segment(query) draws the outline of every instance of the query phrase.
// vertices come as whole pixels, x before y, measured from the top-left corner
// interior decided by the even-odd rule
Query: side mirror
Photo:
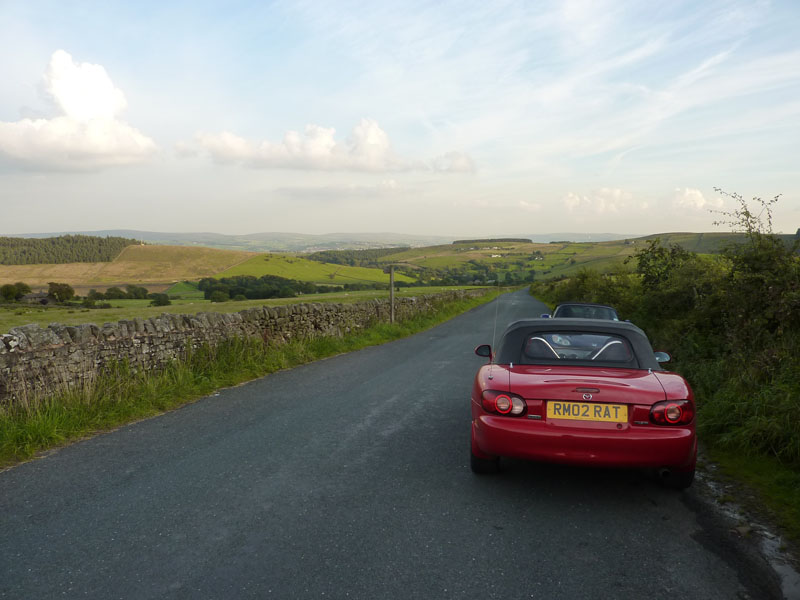
[[[479,356],[484,357],[490,358],[492,353],[491,350],[491,346],[487,344],[479,345],[475,350],[475,354]]]
[[[659,351],[654,353],[655,358],[657,362],[662,363],[666,363],[671,361],[671,357],[667,352]]]
[[[545,313],[540,315],[540,318],[551,318],[551,315],[547,313]]]

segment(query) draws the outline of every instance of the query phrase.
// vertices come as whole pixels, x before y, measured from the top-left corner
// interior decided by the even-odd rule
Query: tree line
[[[126,285],[124,291],[118,287],[109,287],[104,294],[92,288],[82,300],[81,305],[90,308],[110,308],[111,304],[96,304],[101,300],[138,299],[150,299],[153,306],[163,306],[171,304],[168,295],[163,293],[151,293],[144,287],[133,285]],[[47,297],[54,302],[64,304],[80,297],[75,294],[74,288],[67,283],[49,282],[48,286]],[[31,293],[31,287],[23,282],[0,286],[0,300],[8,303],[21,301],[26,295]]]
[[[203,278],[198,283],[198,288],[204,292],[205,299],[215,302],[223,302],[229,300],[263,299],[276,298],[290,298],[302,294],[311,294],[337,291],[361,289],[372,289],[374,284],[346,284],[339,286],[316,285],[312,283],[289,279],[272,275],[265,275],[260,277],[250,276],[240,276],[220,278]],[[384,289],[386,284],[376,284]]]
[[[48,238],[28,238],[0,237],[0,264],[9,265],[38,264],[58,264],[78,262],[109,262],[115,259],[126,246],[140,244],[138,240],[110,236],[104,237],[81,235],[66,235]]]
[[[320,251],[309,254],[306,258],[319,262],[351,266],[374,267],[380,268],[383,266],[379,263],[378,259],[385,256],[409,250],[409,247],[392,247],[390,248],[356,250],[332,250]]]

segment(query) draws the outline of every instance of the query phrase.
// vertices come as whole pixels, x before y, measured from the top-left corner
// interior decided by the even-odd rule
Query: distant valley
[[[76,234],[102,237],[111,236],[137,239],[146,243],[183,246],[200,246],[221,249],[260,252],[311,252],[327,250],[353,250],[403,246],[416,247],[449,244],[458,239],[473,238],[477,236],[441,236],[402,234],[381,232],[371,233],[335,233],[315,235],[298,233],[268,232],[239,235],[220,234],[211,232],[192,232],[188,233],[143,231],[124,229],[109,230],[18,234],[0,234],[7,237],[42,238]],[[567,233],[491,235],[479,236],[485,238],[525,238],[537,243],[548,243],[552,241],[593,242],[613,241],[639,236],[610,233]]]
[[[151,291],[168,291],[175,283],[205,278],[274,276],[328,286],[388,283],[388,267],[394,265],[397,285],[519,285],[531,281],[568,276],[584,268],[607,271],[633,267],[624,261],[656,236],[665,244],[676,244],[699,254],[714,254],[726,245],[744,239],[741,234],[721,233],[668,233],[638,238],[584,242],[569,241],[570,234],[556,234],[560,240],[547,242],[525,241],[537,236],[514,236],[517,240],[464,240],[460,243],[442,242],[419,246],[426,238],[385,234],[348,238],[348,233],[319,236],[284,234],[259,234],[251,236],[222,236],[218,234],[162,234],[122,230],[95,232],[145,241],[145,245],[134,243],[109,262],[100,262],[96,259],[60,264],[0,264],[0,285],[23,282],[38,290],[53,282],[68,283],[82,296],[93,288],[100,290],[130,284],[144,286]],[[280,243],[303,251],[265,251],[256,249]],[[338,247],[309,252],[326,244]],[[391,241],[396,245],[390,248],[381,248]],[[788,242],[795,236],[783,236]]]

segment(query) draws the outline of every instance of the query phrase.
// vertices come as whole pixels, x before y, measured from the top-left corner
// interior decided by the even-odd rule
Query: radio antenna
[[[492,348],[494,351],[495,345],[495,343],[497,324],[499,301],[500,296],[498,296],[495,301],[496,310],[495,311],[494,325],[492,341]]]
[[[495,346],[497,323],[499,305],[500,295],[495,300],[495,313],[493,335],[492,340],[490,362],[490,366],[488,378],[493,380],[493,375],[492,370],[494,363],[494,356],[496,355]]]

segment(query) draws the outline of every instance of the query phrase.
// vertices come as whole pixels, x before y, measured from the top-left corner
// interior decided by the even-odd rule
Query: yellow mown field
[[[0,285],[22,281],[31,286],[34,290],[47,287],[47,283],[52,281],[66,283],[77,289],[104,288],[115,285],[131,284],[148,286],[167,285],[177,281],[198,279],[215,275],[257,255],[253,252],[222,250],[200,247],[148,245],[144,246],[129,246],[111,263],[85,263],[18,265],[0,265]]]

